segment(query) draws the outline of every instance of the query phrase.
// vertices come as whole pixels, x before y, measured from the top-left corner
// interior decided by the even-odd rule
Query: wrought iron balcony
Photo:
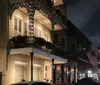
[[[13,37],[13,38],[9,40],[8,45],[8,49],[24,48],[28,47],[32,46],[30,47],[41,49],[43,51],[56,55],[66,59],[67,55],[67,52],[66,52],[58,47],[56,47],[51,43],[46,41],[42,38],[36,37],[34,37],[34,43],[29,43],[28,40],[29,37],[27,36],[17,36]]]
[[[61,25],[62,26],[67,29],[66,25],[67,21],[67,19],[66,15],[63,15],[61,11],[57,9],[53,6],[53,2],[50,0],[10,0],[10,4],[12,5],[13,4],[17,4],[18,5],[20,3],[25,2],[23,3],[27,2],[31,2],[34,3],[35,6],[39,8],[36,10],[38,10],[44,13],[45,17],[46,16],[54,22]]]
[[[58,9],[57,9],[53,6],[53,2],[51,0],[47,0],[45,1],[50,1],[48,2],[49,4],[45,4],[44,2],[45,0],[36,0],[37,2],[37,4],[38,2],[40,6],[43,7],[43,12],[47,13],[45,14],[50,14],[50,17],[53,18],[54,21],[62,25],[62,26],[66,28],[67,19],[66,15],[63,15],[61,11]],[[52,4],[50,4],[50,3],[51,3]]]

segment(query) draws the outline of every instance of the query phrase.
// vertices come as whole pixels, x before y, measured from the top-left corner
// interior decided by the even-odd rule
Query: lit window
[[[17,18],[14,18],[14,29],[17,30],[18,28],[18,24],[17,26],[18,21]]]
[[[28,23],[24,22],[23,23],[24,35],[27,35],[27,24]]]
[[[16,17],[14,19],[14,36],[21,35],[22,25],[22,20]]]
[[[41,37],[41,31],[38,29],[36,29],[36,35],[37,37]]]
[[[19,20],[19,32],[21,32],[21,28],[22,24],[21,25],[21,20]]]

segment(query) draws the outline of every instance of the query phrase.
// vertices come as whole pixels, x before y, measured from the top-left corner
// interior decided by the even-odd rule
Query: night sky
[[[68,6],[67,11],[68,9],[67,13],[68,19],[70,19],[75,26],[76,24],[76,27],[82,31],[93,43],[100,46],[100,0],[68,0],[68,4],[67,8]]]

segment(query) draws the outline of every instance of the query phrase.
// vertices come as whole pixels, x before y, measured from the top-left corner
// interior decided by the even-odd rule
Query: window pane
[[[18,19],[14,18],[14,29],[17,30],[18,29],[17,26],[17,20]]]
[[[38,29],[36,29],[36,33],[37,37],[41,37],[41,31]]]
[[[27,24],[28,23],[24,22],[24,33],[27,34]]]
[[[19,30],[21,33],[21,27],[22,23],[21,25],[21,20],[19,20]]]

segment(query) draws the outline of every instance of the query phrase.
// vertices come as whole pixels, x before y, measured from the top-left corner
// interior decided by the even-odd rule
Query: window
[[[27,23],[25,22],[23,22],[23,25],[24,35],[27,35]]]
[[[36,28],[35,31],[36,38],[37,37],[41,37],[41,30],[40,30]]]
[[[45,71],[47,71],[47,66],[45,66]]]
[[[36,28],[34,28],[34,36],[37,37],[37,33],[38,29]]]
[[[16,17],[14,19],[14,36],[21,35],[22,29],[22,20]]]
[[[19,28],[17,26],[18,22],[17,18],[14,18],[14,29],[17,30]]]
[[[43,36],[42,36],[46,41],[50,41],[50,38],[48,34],[47,33],[43,33]]]
[[[21,20],[19,20],[19,32],[21,32],[21,27],[22,25]]]
[[[46,34],[46,39],[48,42],[48,36]]]

